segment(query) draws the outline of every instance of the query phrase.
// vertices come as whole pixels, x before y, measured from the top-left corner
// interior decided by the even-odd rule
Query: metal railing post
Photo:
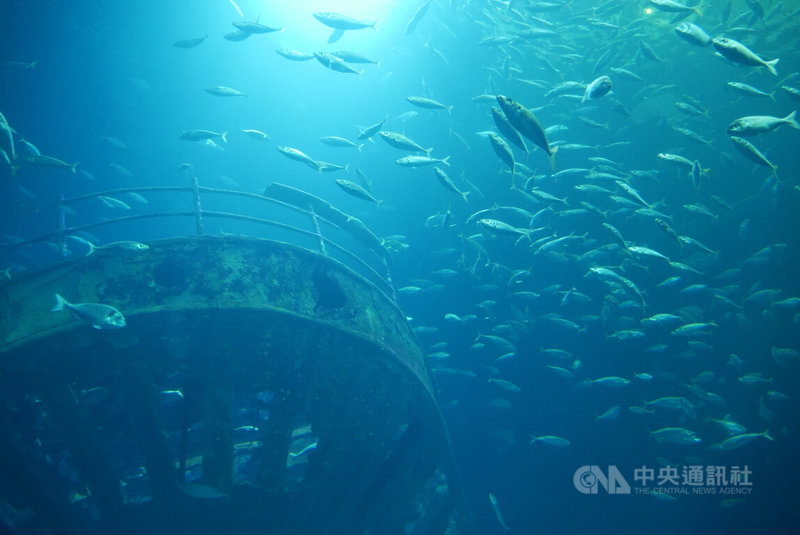
[[[315,232],[319,240],[320,250],[322,254],[327,256],[327,253],[324,240],[323,240],[319,224],[318,219],[312,205],[309,205],[309,210],[314,227]]]
[[[194,203],[194,207],[196,223],[196,228],[198,236],[204,234],[204,225],[202,217],[202,210],[200,201],[199,190],[199,182],[196,176],[192,178],[192,188]]]

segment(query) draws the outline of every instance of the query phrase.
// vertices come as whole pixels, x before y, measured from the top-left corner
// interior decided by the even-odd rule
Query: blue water
[[[726,126],[741,115],[787,116],[799,103],[783,86],[800,87],[797,15],[793,3],[761,0],[767,19],[751,18],[749,2],[703,2],[702,14],[687,17],[713,35],[736,38],[766,58],[780,58],[777,77],[761,68],[734,65],[676,36],[674,15],[651,9],[649,2],[604,3],[576,0],[556,10],[527,10],[534,2],[512,2],[512,12],[499,2],[434,1],[413,34],[405,35],[406,24],[422,2],[294,2],[287,8],[271,2],[238,1],[246,19],[285,29],[234,43],[223,38],[240,18],[232,2],[6,2],[0,9],[0,61],[37,62],[34,68],[0,73],[0,109],[13,129],[43,153],[78,165],[78,170],[0,167],[0,242],[34,238],[57,229],[57,196],[139,186],[187,186],[194,175],[201,185],[261,193],[273,180],[307,190],[362,220],[375,234],[409,245],[392,254],[395,287],[419,286],[421,293],[399,293],[398,302],[417,330],[424,351],[444,341],[449,358],[428,360],[449,427],[469,509],[482,533],[503,533],[487,497],[492,492],[512,533],[672,533],[676,532],[793,533],[798,520],[796,487],[800,305],[777,302],[800,295],[798,280],[799,132],[787,126],[748,139],[778,167],[776,172],[745,159],[727,138]],[[584,173],[553,178],[546,155],[529,141],[530,155],[513,148],[518,167],[515,185],[538,188],[567,202],[536,201],[510,189],[512,177],[479,131],[496,130],[487,104],[471,100],[484,93],[507,95],[533,109],[542,125],[567,127],[549,135],[551,145],[582,144],[590,149],[559,149],[555,169],[585,168],[608,172],[589,157],[613,159],[616,170],[680,235],[692,237],[719,254],[673,242],[613,180],[586,178]],[[749,466],[753,488],[749,495],[689,494],[670,501],[636,493],[635,468],[664,466]],[[354,141],[360,130],[386,118],[385,129],[404,133],[453,166],[442,167],[461,190],[471,190],[468,204],[439,184],[431,167],[409,169],[393,163],[406,154],[375,136],[360,150],[326,146],[318,138],[338,135]],[[98,244],[118,240],[146,241],[194,232],[192,219],[114,225],[83,236]],[[573,473],[583,465],[617,466],[631,486],[632,495],[582,495],[573,484]],[[277,48],[313,51],[356,50],[381,64],[352,65],[363,75],[336,73],[314,60],[294,63],[273,52]],[[579,98],[543,96],[561,81],[589,82],[604,73],[613,78],[613,94],[581,104]],[[466,218],[496,204],[540,213],[534,221],[506,210],[484,215],[524,229],[543,227],[529,238],[490,232]],[[377,29],[350,31],[336,44],[325,44],[330,30],[311,17],[314,11],[338,11],[362,20],[379,20]],[[728,436],[711,420],[728,416],[751,431],[771,434],[730,452],[713,449]],[[0,269],[38,269],[59,257],[52,247],[41,246],[0,258]],[[498,46],[480,45],[481,38],[520,33],[519,19],[558,35]],[[276,146],[294,147],[319,160],[348,166],[348,170],[323,175],[278,153]],[[74,204],[68,226],[124,215],[95,201]],[[356,167],[368,176],[380,207],[348,195],[334,183],[335,177],[358,181]],[[666,408],[638,416],[627,408],[667,396],[685,397],[695,416]],[[191,198],[152,195],[147,206],[130,202],[133,212],[191,210]],[[624,251],[603,223],[616,227],[629,245],[648,247],[698,271],[686,272],[659,259]],[[688,427],[703,441],[696,444],[659,443],[649,433],[663,427]],[[685,170],[658,159],[658,153],[680,154],[708,169],[695,189]],[[179,139],[183,130],[228,131],[228,142],[212,147]],[[478,334],[498,334],[514,343],[515,355],[496,361],[504,352],[493,346],[473,347]],[[624,284],[586,275],[592,266],[605,266],[637,285],[647,306]],[[679,314],[684,320],[671,327],[641,327],[640,320],[657,313]],[[740,96],[725,87],[734,80],[774,93],[774,98]],[[692,340],[669,334],[679,324],[715,322]],[[623,205],[605,195],[577,192],[575,184],[597,184],[630,201]],[[452,112],[417,108],[405,98],[426,96],[452,107]],[[218,84],[248,93],[247,98],[216,98],[203,90]],[[207,233],[251,231],[235,222],[207,221]],[[687,116],[674,105],[689,98],[708,109],[704,116]],[[581,382],[610,375],[632,381],[619,389]],[[570,441],[565,449],[530,440],[531,436],[554,435]],[[535,252],[547,236],[574,238],[547,251]],[[176,48],[173,42],[207,35],[207,40],[193,49]],[[644,41],[665,61],[657,64],[637,52]],[[595,418],[611,406],[620,406],[620,417],[606,422]],[[511,393],[488,381],[489,377],[513,382],[521,391]],[[737,379],[757,371],[768,381],[748,386]],[[250,140],[239,129],[260,129],[271,141]],[[614,332],[641,329],[643,337],[617,341]],[[699,143],[676,131],[673,127],[689,128],[710,143]],[[617,245],[594,259],[580,255],[611,243]],[[454,324],[444,314],[476,315],[476,319]],[[549,356],[542,347],[569,351],[568,360]],[[781,291],[766,299],[748,298],[763,288]],[[645,81],[634,81],[610,68],[632,70]],[[528,302],[511,295],[520,290],[540,294]],[[687,204],[706,206],[713,216],[688,211]],[[563,378],[546,365],[570,369],[575,377]],[[577,329],[557,325],[552,314],[575,323]],[[236,201],[222,201],[218,209],[237,211]],[[772,358],[773,348],[789,348],[786,358]],[[702,391],[719,395],[722,404],[703,399]],[[658,287],[672,275],[682,277],[674,286]],[[432,274],[443,267],[457,271],[453,277]],[[623,104],[630,116],[613,109],[613,99]],[[588,299],[564,298],[572,288]],[[653,375],[649,382],[633,378],[642,371]],[[509,400],[506,408],[491,406],[496,399]],[[594,65],[611,46],[608,62]],[[681,291],[693,284],[706,285],[695,292]],[[580,121],[581,116],[601,124],[595,128]]]

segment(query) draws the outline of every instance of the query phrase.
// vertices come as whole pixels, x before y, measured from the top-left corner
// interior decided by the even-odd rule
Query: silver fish
[[[437,163],[442,163],[448,166],[450,166],[449,160],[450,156],[440,159],[424,156],[417,156],[409,155],[395,161],[396,164],[407,167],[419,167],[429,165],[433,165]]]
[[[581,103],[585,102],[592,99],[597,99],[609,93],[613,89],[613,84],[610,78],[604,75],[599,77],[593,81],[586,87]]]
[[[336,179],[336,184],[347,193],[357,198],[375,203],[376,205],[380,205],[383,201],[377,199],[361,186],[348,180],[342,179]]]
[[[454,106],[448,106],[437,101],[429,98],[416,96],[409,96],[406,100],[411,103],[417,106],[422,108],[433,109],[444,109],[450,112]]]
[[[362,129],[357,137],[357,139],[361,140],[370,138],[381,129],[383,125],[387,119],[386,118],[381,121],[363,129]]]
[[[356,148],[360,152],[365,144],[356,144],[349,140],[348,139],[336,136],[328,136],[320,138],[321,142],[327,145],[335,147],[351,147]]]
[[[244,21],[237,21],[232,23],[239,31],[244,32],[248,34],[254,34],[278,32],[283,32],[283,28],[279,28],[269,27],[264,25],[256,22]]]
[[[205,130],[192,130],[188,131],[184,131],[181,135],[180,138],[184,140],[191,141],[197,141],[208,140],[212,139],[216,137],[220,137],[223,141],[223,142],[227,142],[227,132],[219,133],[211,131]]]
[[[739,93],[746,96],[755,97],[768,97],[774,100],[774,91],[771,93],[767,93],[751,85],[739,82],[729,82],[725,85],[730,88]]]
[[[247,97],[248,95],[241,92],[235,89],[229,87],[223,86],[212,86],[205,89],[206,92],[212,95],[218,96],[233,97]]]
[[[173,46],[186,49],[191,48],[198,46],[202,43],[207,39],[208,35],[198,38],[180,40],[173,43]]]
[[[315,58],[314,54],[308,54],[294,50],[286,49],[276,49],[276,53],[287,59],[294,61],[307,61]]]
[[[727,134],[742,137],[747,137],[774,130],[780,126],[786,124],[796,129],[800,129],[800,125],[796,120],[796,111],[792,111],[790,114],[783,118],[768,116],[748,116],[737,119],[730,124],[727,128]]]
[[[739,152],[744,156],[757,164],[769,167],[775,172],[777,171],[777,166],[772,163],[763,153],[750,142],[743,138],[735,136],[730,136],[730,138]]]
[[[724,57],[736,63],[747,65],[764,67],[770,71],[773,75],[777,76],[775,65],[779,62],[779,58],[769,61],[765,60],[741,43],[732,39],[724,38],[719,37],[712,40],[713,47]]]
[[[380,66],[381,60],[372,60],[362,55],[355,52],[349,51],[335,51],[330,54],[348,63],[374,64]]]
[[[308,155],[297,149],[291,147],[281,146],[275,148],[282,154],[288,158],[301,162],[316,170],[321,171],[320,165]]]
[[[319,52],[315,52],[314,55],[321,64],[330,69],[338,72],[361,75],[364,71],[359,71],[352,68],[339,58],[330,54]]]
[[[692,23],[684,22],[675,27],[675,32],[682,38],[692,44],[699,46],[707,46],[712,43],[712,39],[702,28]]]
[[[271,137],[267,134],[258,130],[250,129],[241,129],[241,132],[254,139],[262,141],[269,141]]]
[[[316,12],[312,14],[318,21],[325,25],[338,30],[356,30],[368,28],[375,28],[377,24],[377,21],[360,21],[339,13],[329,12]]]
[[[432,148],[425,148],[404,135],[396,132],[386,131],[380,131],[378,133],[382,139],[392,146],[402,150],[414,152],[422,152],[428,154],[434,149]]]
[[[97,329],[116,329],[125,327],[126,321],[122,313],[112,306],[99,303],[83,303],[73,304],[68,302],[59,294],[55,294],[56,304],[50,311],[58,311],[67,310],[76,318],[88,323]]]
[[[659,10],[672,13],[694,13],[700,16],[700,13],[697,8],[684,5],[674,0],[648,0],[649,3]]]
[[[453,192],[462,196],[464,202],[467,202],[467,196],[471,191],[462,191],[458,189],[446,173],[446,172],[438,167],[433,167],[438,180],[444,187]]]

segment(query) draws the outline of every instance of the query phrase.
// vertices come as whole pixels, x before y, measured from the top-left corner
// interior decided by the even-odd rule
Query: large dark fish
[[[500,133],[508,140],[528,154],[528,149],[524,141],[520,134],[513,126],[504,114],[500,108],[493,106],[491,110],[494,121]]]
[[[513,127],[517,129],[522,135],[544,150],[550,159],[551,167],[555,169],[555,155],[557,147],[551,148],[544,130],[533,113],[528,109],[519,103],[509,97],[498,95],[496,98],[505,115]]]

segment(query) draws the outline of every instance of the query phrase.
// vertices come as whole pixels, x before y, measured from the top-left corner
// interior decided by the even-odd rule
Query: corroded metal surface
[[[58,333],[88,327],[75,321],[66,312],[50,313],[57,292],[73,303],[98,302],[115,306],[127,317],[129,329],[135,329],[138,315],[197,309],[230,309],[269,310],[327,324],[385,346],[402,360],[426,386],[430,386],[413,333],[399,310],[370,284],[342,265],[312,252],[272,241],[233,236],[202,236],[153,242],[149,250],[102,249],[89,256],[63,263],[45,272],[24,275],[0,288],[0,353],[30,341]],[[103,336],[125,338],[124,331],[103,334]]]

